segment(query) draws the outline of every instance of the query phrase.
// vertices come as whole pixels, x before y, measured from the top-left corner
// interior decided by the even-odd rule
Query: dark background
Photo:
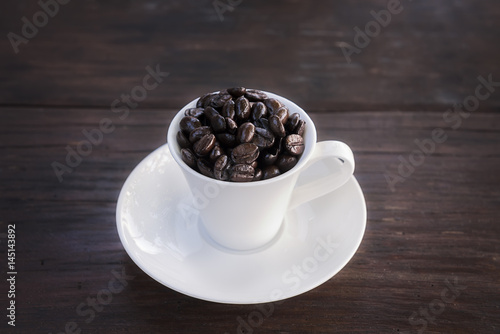
[[[246,319],[256,306],[215,304],[190,298],[168,289],[144,274],[129,258],[118,239],[114,218],[118,194],[129,173],[146,155],[165,142],[165,135],[170,119],[179,108],[204,93],[238,85],[270,91],[289,98],[308,111],[318,127],[319,140],[338,139],[351,145],[357,162],[355,175],[365,194],[368,210],[367,232],[357,253],[342,271],[320,287],[284,302],[253,332],[258,333],[417,333],[425,327],[408,319],[438,299],[448,280],[468,287],[440,313],[424,319],[426,333],[500,333],[500,229],[499,224],[500,190],[500,86],[454,129],[442,119],[447,110],[475,93],[479,75],[500,83],[500,5],[495,0],[401,1],[402,12],[392,15],[390,23],[347,61],[340,46],[355,45],[355,26],[363,30],[375,12],[387,9],[388,1],[242,1],[220,19],[212,1],[69,1],[16,53],[8,39],[9,32],[22,35],[23,16],[33,23],[33,15],[42,10],[36,1],[3,1],[0,10],[0,133],[0,254],[3,273],[7,271],[7,224],[16,224],[17,306],[16,328],[8,327],[3,313],[2,332],[31,333],[60,333],[73,318],[84,333],[235,333],[239,316]],[[95,128],[108,116],[116,127],[72,173],[66,173],[60,183],[51,166],[53,161],[64,162],[67,145],[74,147],[83,140],[82,130]],[[124,269],[136,278],[88,324],[75,317],[75,307],[107,286],[112,270]],[[413,173],[391,189],[386,179],[387,173],[398,174],[399,157],[407,158],[416,148],[413,140],[430,138],[433,129],[442,128],[448,135]],[[158,66],[170,75],[123,119],[109,110],[112,102],[141,83],[148,67]],[[7,312],[7,273],[0,284],[0,308]]]
[[[9,105],[82,106],[107,107],[113,99],[138,83],[147,65],[161,64],[163,70],[172,73],[168,82],[153,93],[140,106],[150,108],[178,108],[204,92],[236,85],[259,88],[292,97],[300,105],[309,110],[433,110],[441,111],[460,101],[475,88],[477,75],[497,74],[499,70],[498,22],[500,15],[500,6],[494,1],[455,1],[447,2],[402,0],[402,13],[392,15],[390,23],[358,54],[352,54],[352,63],[348,64],[339,46],[344,42],[354,46],[355,26],[363,30],[366,24],[374,19],[369,13],[387,9],[387,1],[243,1],[232,11],[225,11],[222,23],[211,1],[73,1],[59,7],[59,13],[47,23],[29,43],[20,45],[18,55],[4,38],[0,62],[1,102]],[[9,32],[20,34],[23,16],[31,18],[40,8],[36,1],[10,1],[3,5],[1,27],[5,35]],[[500,95],[496,94],[480,110],[493,110],[499,107]]]

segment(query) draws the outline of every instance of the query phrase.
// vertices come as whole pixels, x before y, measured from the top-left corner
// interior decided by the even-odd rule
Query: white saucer
[[[240,304],[265,303],[292,297],[313,289],[331,278],[345,266],[355,253],[362,240],[366,224],[366,204],[361,190],[354,176],[339,189],[325,196],[295,208],[288,213],[280,233],[271,244],[252,252],[241,253],[229,251],[217,246],[204,232],[199,223],[197,213],[190,206],[191,195],[180,169],[165,144],[147,156],[132,172],[122,188],[117,205],[117,227],[122,244],[135,263],[150,276],[167,287],[187,295],[204,300],[223,303]]]

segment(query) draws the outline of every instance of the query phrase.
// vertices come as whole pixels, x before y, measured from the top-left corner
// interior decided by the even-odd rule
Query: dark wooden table
[[[0,238],[2,333],[237,333],[241,320],[251,324],[248,333],[500,333],[500,42],[500,7],[496,1],[402,1],[399,6],[393,1],[312,2],[284,1],[70,1],[46,1],[46,15],[37,0],[2,3],[0,29],[5,37],[0,45]],[[308,111],[318,127],[319,140],[338,139],[351,145],[357,162],[355,175],[364,192],[368,213],[366,233],[358,251],[344,269],[317,289],[274,305],[271,313],[255,318],[259,306],[217,304],[188,297],[161,285],[138,268],[126,253],[117,234],[115,216],[117,198],[122,185],[134,167],[153,150],[164,143],[168,124],[177,109],[201,94],[235,85],[258,88],[287,96]],[[86,139],[83,133],[106,125],[109,119],[113,126],[83,159],[57,177],[53,167],[54,160],[63,164],[68,150],[75,149]],[[124,276],[127,285],[108,302],[95,304],[95,312],[80,316],[79,305],[93,302],[115,276]],[[9,325],[10,302],[15,301],[15,327]],[[15,239],[15,259],[8,244]]]

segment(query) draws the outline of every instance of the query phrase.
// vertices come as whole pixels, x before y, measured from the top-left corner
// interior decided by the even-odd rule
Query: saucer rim
[[[141,167],[152,157],[164,150],[171,156],[170,149],[166,143],[151,152],[140,161],[129,174],[120,191],[117,202],[116,211],[116,223],[120,241],[127,254],[138,267],[147,275],[159,283],[177,292],[200,300],[224,304],[235,304],[245,305],[258,304],[282,301],[302,294],[310,291],[325,283],[339,273],[352,259],[358,250],[365,235],[367,222],[367,212],[366,201],[362,190],[355,176],[353,174],[346,183],[333,192],[335,192],[350,184],[356,194],[356,201],[359,201],[363,208],[360,219],[361,223],[359,228],[356,232],[357,236],[356,240],[351,243],[351,251],[348,256],[344,256],[344,260],[338,265],[336,270],[325,275],[314,283],[309,285],[305,288],[279,298],[268,298],[264,300],[253,301],[216,298],[196,294],[186,289],[177,286],[163,279],[151,271],[139,258],[135,256],[133,249],[129,249],[130,245],[123,234],[124,232],[120,217],[126,190],[130,185],[134,174],[140,174]],[[251,256],[264,251],[267,247],[262,248],[264,249],[249,253],[243,251],[241,255]],[[216,247],[218,250],[227,254],[235,254],[233,251],[227,252]],[[175,161],[172,156],[172,162],[175,166]],[[214,246],[209,244],[211,248]]]

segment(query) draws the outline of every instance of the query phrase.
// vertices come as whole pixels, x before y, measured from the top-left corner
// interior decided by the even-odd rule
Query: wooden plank
[[[500,9],[494,0],[454,2],[446,5],[433,1],[401,1],[402,12],[391,15],[390,22],[347,62],[340,47],[350,44],[355,47],[355,26],[362,30],[374,20],[370,12],[387,10],[387,1],[361,1],[342,3],[329,1],[301,2],[286,0],[267,2],[242,2],[231,11],[225,12],[221,23],[212,1],[169,1],[150,0],[146,2],[72,2],[60,6],[58,13],[26,44],[20,44],[17,55],[6,37],[1,45],[0,60],[0,105],[55,106],[91,106],[108,107],[112,101],[142,85],[147,65],[171,74],[139,104],[144,108],[179,108],[188,101],[206,92],[238,85],[268,90],[290,98],[309,110],[387,110],[440,111],[475,93],[479,75],[485,77],[491,74],[494,82],[500,81],[498,30]],[[36,1],[22,0],[6,4],[0,15],[0,25],[5,36],[10,32],[22,35],[22,17],[32,18],[41,9]],[[500,96],[497,92],[479,104],[482,111],[499,111]]]
[[[355,174],[364,192],[368,208],[367,230],[359,250],[346,267],[332,279],[314,290],[278,304],[252,328],[255,333],[416,332],[423,327],[421,318],[427,322],[426,331],[454,333],[497,332],[500,326],[497,315],[500,302],[499,281],[500,226],[498,220],[500,169],[500,116],[490,113],[475,113],[456,130],[450,130],[442,119],[442,112],[429,113],[417,112],[373,112],[335,113],[313,112],[311,116],[317,125],[320,140],[343,140],[353,148],[357,164]],[[161,285],[140,270],[127,255],[120,242],[115,228],[115,205],[118,194],[128,174],[150,152],[164,142],[166,129],[175,109],[135,109],[127,119],[121,120],[107,109],[27,108],[0,108],[0,207],[1,245],[5,246],[5,233],[8,223],[16,223],[18,279],[17,310],[18,332],[64,332],[66,324],[74,321],[83,332],[129,333],[144,332],[189,333],[236,333],[240,322],[262,313],[255,305],[230,305],[209,303],[179,294]],[[64,161],[66,145],[75,146],[85,138],[81,130],[98,128],[100,120],[109,117],[117,128],[103,139],[73,172],[59,184],[50,165],[54,161]],[[413,173],[391,191],[384,175],[388,170],[397,174],[398,156],[408,157],[415,148],[414,139],[425,139],[436,126],[445,129],[449,136]],[[118,294],[92,318],[76,314],[77,307],[106,288],[114,269],[133,276],[123,293]],[[451,285],[460,288],[453,302],[442,302],[442,292]],[[430,314],[432,323],[419,313],[433,308],[440,314]],[[0,247],[0,255],[5,258],[5,247]],[[0,300],[3,305],[7,295],[3,292]]]

